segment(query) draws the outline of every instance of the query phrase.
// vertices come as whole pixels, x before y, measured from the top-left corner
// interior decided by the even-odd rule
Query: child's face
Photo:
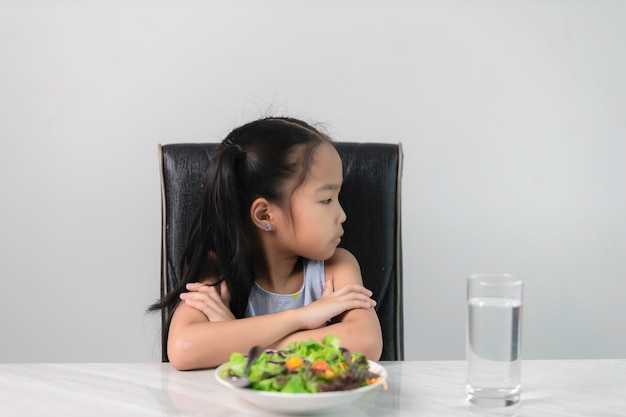
[[[323,142],[314,154],[309,173],[304,183],[295,190],[291,198],[291,205],[293,216],[293,223],[284,236],[288,245],[295,253],[308,259],[325,260],[332,256],[340,242],[343,231],[342,223],[346,220],[346,215],[341,206],[338,198],[343,179],[341,159],[333,146]]]

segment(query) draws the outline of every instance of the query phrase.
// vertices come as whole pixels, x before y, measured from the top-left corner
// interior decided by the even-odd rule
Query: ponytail
[[[241,197],[240,170],[245,163],[246,155],[242,147],[227,139],[217,150],[205,175],[203,195],[191,226],[190,233],[180,261],[179,273],[181,278],[176,286],[160,300],[149,307],[148,311],[166,310],[168,316],[168,327],[175,305],[180,301],[179,295],[186,291],[186,284],[201,281],[208,276],[218,276],[218,280],[214,285],[226,281],[230,297],[230,309],[237,319],[244,317],[253,280],[253,270],[251,262],[247,256],[243,230],[247,227],[243,220],[244,204]]]
[[[212,246],[206,249],[216,255],[220,271],[220,281],[225,279],[231,298],[231,309],[236,318],[244,317],[253,278],[252,265],[247,255],[244,237],[244,231],[248,226],[243,217],[247,211],[242,193],[241,174],[245,171],[246,155],[244,149],[227,138],[218,152],[214,161],[215,171],[212,179],[213,183],[208,186],[205,213],[203,220],[206,224],[203,228],[206,234],[202,238],[206,241],[212,241]]]

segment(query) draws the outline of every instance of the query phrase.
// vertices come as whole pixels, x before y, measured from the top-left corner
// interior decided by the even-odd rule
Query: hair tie
[[[233,142],[232,139],[228,138],[222,142],[225,149],[226,150],[230,152],[236,157],[239,159],[244,158],[246,155],[245,151],[242,147],[242,146],[238,144]]]

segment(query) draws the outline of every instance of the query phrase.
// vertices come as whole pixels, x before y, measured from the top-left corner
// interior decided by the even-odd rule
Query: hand
[[[369,309],[375,307],[376,301],[371,298],[372,292],[360,285],[356,284],[347,284],[335,292],[334,288],[332,276],[327,276],[324,290],[321,299],[301,308],[305,315],[305,329],[316,329],[320,327],[329,320],[349,310],[356,309]]]
[[[227,287],[226,282],[222,281],[219,285],[212,286],[202,283],[190,283],[185,286],[189,292],[181,293],[180,298],[189,306],[204,313],[208,320],[214,322],[221,321],[234,320],[235,318],[229,308],[230,302],[230,298]]]

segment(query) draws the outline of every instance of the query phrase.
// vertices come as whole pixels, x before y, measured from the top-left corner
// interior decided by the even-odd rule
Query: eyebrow
[[[317,192],[330,190],[332,191],[341,189],[341,185],[337,184],[324,184],[315,191],[319,191]]]

